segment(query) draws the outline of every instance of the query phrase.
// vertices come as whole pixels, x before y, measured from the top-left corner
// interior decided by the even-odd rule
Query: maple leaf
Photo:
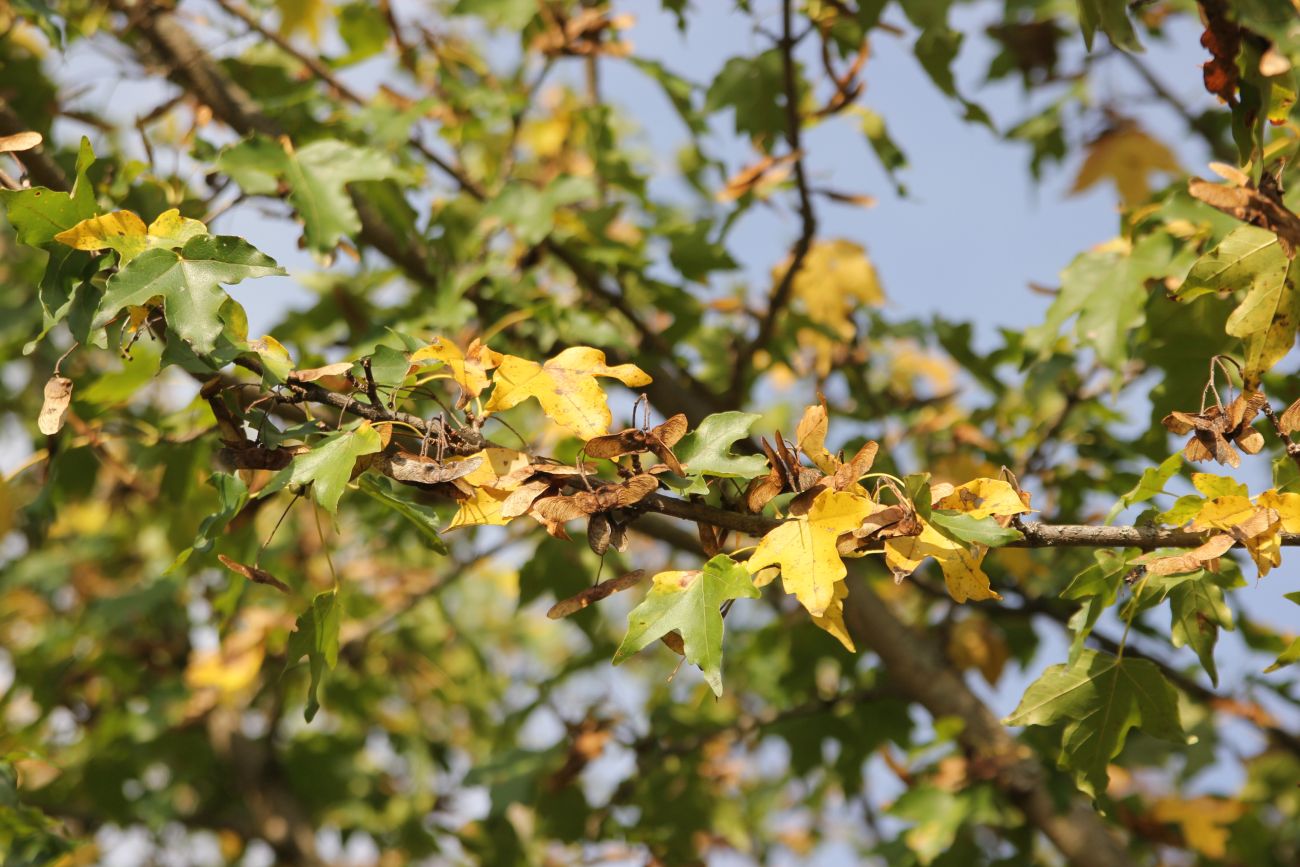
[[[1245,341],[1246,388],[1257,388],[1261,376],[1287,354],[1293,345],[1300,320],[1300,267],[1287,256],[1275,234],[1265,229],[1246,226],[1235,230],[1194,264],[1183,283],[1174,294],[1175,300],[1188,301],[1205,294],[1227,292],[1246,287],[1246,295],[1227,320],[1226,332]]]
[[[702,570],[661,572],[653,577],[653,585],[645,599],[628,614],[629,629],[612,661],[617,665],[662,636],[674,631],[681,635],[684,656],[687,661],[698,666],[715,695],[722,695],[721,664],[724,622],[718,607],[728,599],[760,597],[759,591],[745,569],[723,553],[707,562]]]
[[[509,355],[502,355],[493,374],[493,390],[483,411],[490,413],[509,409],[530,398],[536,398],[549,418],[581,439],[588,440],[607,433],[612,419],[605,394],[596,380],[597,376],[612,377],[631,387],[647,385],[652,378],[633,363],[609,367],[603,352],[592,347],[570,347],[543,364]]]
[[[1244,496],[1230,495],[1212,498],[1202,506],[1189,526],[1194,530],[1216,529],[1226,531],[1244,545],[1263,577],[1274,567],[1281,564],[1281,543],[1282,521],[1277,510],[1264,506],[1258,506]]]
[[[1085,648],[1073,663],[1052,665],[1025,692],[1016,710],[1002,722],[1007,725],[1048,725],[1065,722],[1059,765],[1074,771],[1081,787],[1095,797],[1106,789],[1107,765],[1122,749],[1130,728],[1138,727],[1150,735],[1179,743],[1186,741],[1179,719],[1177,694],[1154,663],[1147,660],[1120,658]]]
[[[18,190],[0,189],[0,202],[5,203],[7,219],[14,228],[21,243],[36,246],[47,243],[59,233],[94,215],[97,207],[92,183],[86,178],[86,173],[96,159],[88,138],[82,137],[76,164],[76,177],[71,194],[42,187]]]
[[[839,468],[839,461],[826,449],[824,444],[828,429],[828,414],[824,403],[807,407],[796,428],[795,440],[799,448],[806,454],[816,467],[828,475],[834,474]]]
[[[502,509],[510,495],[521,483],[516,473],[529,465],[531,461],[526,454],[510,449],[490,447],[470,456],[448,458],[447,464],[478,460],[478,464],[474,470],[454,480],[454,484],[467,496],[447,526],[448,530],[475,525],[506,525],[514,516],[503,515]]]
[[[132,211],[124,210],[89,218],[54,236],[54,240],[78,250],[89,251],[111,249],[119,254],[120,264],[124,265],[146,250],[152,248],[174,249],[182,247],[191,239],[208,233],[206,225],[200,221],[181,216],[178,209],[173,208],[163,213],[146,227],[142,219]]]
[[[230,175],[250,195],[276,195],[282,182],[287,185],[289,199],[303,223],[305,244],[319,255],[329,254],[343,237],[360,232],[361,222],[346,187],[352,182],[400,177],[400,172],[386,154],[333,139],[320,139],[295,150],[287,138],[278,142],[262,136],[255,136],[222,150],[216,161],[217,169]]]
[[[937,509],[950,509],[965,513],[976,519],[991,517],[1008,517],[1032,511],[1012,485],[1005,480],[988,478],[977,478],[958,487],[932,504]]]
[[[104,327],[123,307],[144,305],[155,297],[161,297],[169,326],[201,355],[211,352],[224,326],[217,312],[230,297],[220,285],[237,283],[245,279],[286,274],[274,261],[238,237],[200,235],[190,239],[177,251],[161,248],[151,249],[139,254],[109,279],[93,323],[94,328]]]
[[[351,478],[359,458],[378,452],[383,448],[381,436],[367,420],[353,430],[333,433],[314,445],[311,450],[295,456],[291,465],[281,472],[279,480],[290,485],[312,485],[313,498],[330,513],[336,512],[338,503]],[[281,487],[273,482],[263,489],[263,494]]]
[[[958,604],[969,600],[1002,599],[1000,595],[991,589],[989,577],[982,571],[983,546],[977,546],[975,550],[943,533],[929,522],[917,517],[922,529],[918,535],[890,538],[885,541],[885,561],[898,580],[916,571],[927,557],[933,557],[941,567],[949,594]]]
[[[835,598],[834,585],[846,578],[847,570],[835,545],[838,537],[855,529],[873,510],[876,504],[867,498],[856,494],[826,490],[815,498],[807,514],[787,521],[766,534],[747,563],[750,574],[756,574],[771,566],[779,566],[785,591],[794,595],[813,617],[825,617]],[[755,580],[760,587],[774,579],[776,573],[770,573],[767,577]]]
[[[452,378],[462,389],[462,399],[466,405],[469,399],[478,397],[489,384],[487,372],[497,365],[500,356],[475,339],[464,352],[452,341],[436,336],[428,344],[412,353],[408,361],[414,365],[432,360],[442,362],[450,373]]]
[[[812,617],[813,624],[824,630],[837,640],[850,652],[856,652],[855,644],[848,632],[844,619],[844,604],[849,592],[847,582],[838,580],[834,585],[832,600],[823,615]]]
[[[1133,125],[1127,125],[1104,134],[1092,142],[1070,192],[1079,193],[1108,178],[1113,181],[1125,207],[1133,207],[1146,201],[1150,194],[1149,176],[1159,172],[1179,174],[1182,170],[1172,151],[1165,145]]]
[[[806,329],[800,333],[800,342],[813,347],[817,371],[823,375],[829,374],[835,349],[841,343],[852,338],[856,330],[851,316],[861,305],[878,306],[884,303],[884,293],[874,266],[861,245],[845,239],[815,242],[810,248],[792,282],[792,297],[811,321],[841,338],[839,342],[829,335],[813,329]],[[773,269],[773,283],[779,284],[791,265],[792,257],[788,258]]]
[[[1239,801],[1211,796],[1202,796],[1186,800],[1174,797],[1162,797],[1153,805],[1152,817],[1160,822],[1180,825],[1187,845],[1208,858],[1221,859],[1225,857],[1232,825],[1247,812],[1247,806]]]

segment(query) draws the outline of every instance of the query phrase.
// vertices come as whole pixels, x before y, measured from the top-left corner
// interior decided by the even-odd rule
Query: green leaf
[[[1106,519],[1108,525],[1125,509],[1137,503],[1147,501],[1162,493],[1166,484],[1179,470],[1183,461],[1181,453],[1175,453],[1155,467],[1149,467],[1144,470],[1136,486],[1122,496],[1112,508]]]
[[[946,535],[960,542],[981,544],[991,547],[999,547],[1024,538],[1021,532],[1013,528],[1000,526],[992,515],[978,519],[968,514],[953,510],[931,510],[928,521]]]
[[[1292,640],[1290,644],[1264,672],[1269,673],[1300,661],[1300,636]],[[1300,591],[1284,594],[1288,600],[1300,605]]]
[[[478,16],[491,26],[508,30],[521,31],[530,23],[537,12],[538,6],[535,0],[458,0],[452,11],[453,16]]]
[[[700,570],[663,572],[655,576],[652,588],[644,599],[628,616],[628,631],[613,660],[616,665],[669,632],[676,631],[682,636],[686,661],[698,666],[715,695],[722,695],[721,662],[724,624],[719,607],[726,599],[757,598],[760,594],[746,570],[725,554],[718,554]]]
[[[203,519],[193,543],[195,550],[206,551],[211,547],[214,539],[223,532],[227,524],[241,511],[248,501],[249,493],[246,485],[238,476],[225,473],[216,473],[208,479],[208,484],[216,490],[218,498],[218,510]]]
[[[729,108],[734,109],[735,133],[749,137],[765,137],[770,142],[785,130],[783,58],[779,50],[771,49],[755,57],[734,57],[727,60],[706,93],[705,111],[711,113]],[[801,82],[801,77],[796,69],[796,80]]]
[[[589,198],[595,194],[596,188],[588,178],[566,177],[552,182],[543,189],[523,182],[509,183],[484,210],[484,217],[498,219],[512,229],[520,242],[529,245],[537,244],[553,231],[556,211],[561,208]]]
[[[1167,274],[1171,267],[1171,244],[1167,237],[1157,234],[1144,237],[1129,251],[1118,249],[1095,250],[1081,254],[1062,272],[1060,292],[1050,307],[1043,324],[1025,331],[1024,342],[1028,349],[1046,355],[1053,349],[1062,326],[1072,317],[1077,316],[1074,332],[1079,342],[1094,349],[1101,361],[1114,370],[1122,369],[1129,361],[1129,338],[1144,322],[1147,297],[1146,280]]]
[[[752,478],[766,472],[768,468],[766,458],[758,455],[736,456],[731,453],[732,444],[748,436],[751,426],[762,416],[758,414],[730,411],[711,415],[702,420],[696,429],[680,441],[674,448],[674,452],[690,477],[695,478],[705,475],[728,478]]]
[[[1196,516],[1207,500],[1195,494],[1188,494],[1179,497],[1169,509],[1154,516],[1154,521],[1158,524],[1169,526],[1181,526]]]
[[[1291,643],[1277,658],[1270,666],[1264,669],[1264,673],[1270,673],[1300,661],[1300,637],[1296,637]]]
[[[926,520],[930,519],[932,508],[932,492],[930,486],[931,473],[925,472],[908,474],[902,478],[905,494],[921,518]]]
[[[124,307],[145,304],[152,298],[161,296],[169,326],[201,355],[212,351],[223,328],[218,312],[229,296],[220,285],[237,283],[245,279],[286,273],[275,261],[238,237],[201,235],[187,242],[179,252],[161,248],[144,251],[110,278],[93,324],[94,328],[103,327]]]
[[[1175,295],[1178,301],[1190,300],[1207,293],[1228,292],[1245,287],[1245,297],[1229,317],[1226,326],[1227,333],[1245,341],[1246,379],[1253,384],[1291,350],[1300,320],[1300,268],[1283,252],[1275,234],[1265,229],[1247,226],[1234,230],[1219,244],[1196,262]]]
[[[1127,12],[1130,0],[1077,0],[1079,8],[1081,28],[1087,49],[1091,51],[1096,30],[1100,27],[1107,35],[1112,43],[1117,47],[1130,52],[1139,53],[1143,51]]]
[[[311,677],[307,703],[304,713],[306,721],[310,723],[319,709],[318,691],[325,667],[333,669],[337,663],[339,648],[340,610],[336,589],[319,593],[313,600],[312,606],[297,618],[295,630],[289,637],[286,653],[286,671],[304,656],[308,657]]]
[[[365,474],[360,477],[359,484],[360,490],[414,525],[429,548],[440,554],[446,555],[449,551],[438,533],[439,521],[434,512],[429,508],[405,499],[398,495],[395,484],[387,477]]]
[[[1085,599],[1084,605],[1070,618],[1068,625],[1073,634],[1069,657],[1070,662],[1076,661],[1083,650],[1084,642],[1094,627],[1102,612],[1115,603],[1124,577],[1130,570],[1127,556],[1106,549],[1093,552],[1095,563],[1076,576],[1061,594],[1066,599]]]
[[[337,17],[339,34],[349,49],[347,55],[332,62],[338,66],[348,65],[359,62],[380,53],[384,48],[390,35],[388,25],[381,10],[372,3],[353,2],[346,5],[339,9]]]
[[[361,222],[346,188],[350,182],[401,177],[401,173],[386,154],[335,139],[318,140],[289,152],[278,142],[258,135],[225,149],[217,158],[216,168],[234,178],[246,192],[255,195],[276,193],[280,180],[289,187],[289,200],[304,223],[304,236],[308,247],[320,255],[330,253],[342,237],[355,235],[361,230]]]
[[[1222,588],[1212,581],[1209,573],[1202,571],[1177,577],[1182,579],[1168,592],[1171,609],[1171,640],[1174,647],[1191,646],[1214,685],[1218,685],[1218,676],[1213,653],[1220,627],[1230,631],[1234,629],[1231,611],[1226,604]]]
[[[356,429],[332,434],[317,444],[308,452],[295,456],[291,465],[280,473],[288,485],[312,485],[313,498],[329,512],[335,514],[340,499],[351,477],[358,458],[381,451],[382,439],[369,422],[362,422]]]
[[[854,110],[860,118],[860,129],[870,144],[882,166],[895,184],[896,190],[900,196],[906,196],[906,189],[897,178],[897,172],[908,167],[907,157],[889,135],[883,117],[873,110],[863,107],[855,106]]]
[[[638,57],[629,57],[628,61],[643,73],[657,82],[690,131],[697,136],[707,132],[707,123],[698,110],[694,106],[693,97],[697,89],[696,85],[677,75],[657,61]]]
[[[1106,789],[1108,762],[1120,753],[1129,731],[1136,727],[1153,736],[1180,743],[1185,740],[1178,714],[1177,694],[1154,663],[1146,660],[1125,659],[1085,649],[1074,663],[1053,665],[1027,689],[1017,710],[1003,722],[1008,725],[1049,725],[1066,722],[1059,765],[1075,772],[1079,786],[1095,798]]]
[[[0,190],[0,202],[4,202],[8,221],[15,227],[19,242],[33,246],[38,246],[49,242],[59,233],[94,215],[97,209],[93,187],[85,174],[96,158],[88,138],[82,137],[76,167],[76,176],[71,194],[39,187],[21,190]]]

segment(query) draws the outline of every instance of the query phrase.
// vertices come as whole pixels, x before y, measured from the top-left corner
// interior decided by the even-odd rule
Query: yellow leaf
[[[870,499],[853,493],[825,490],[815,498],[807,514],[787,521],[764,536],[747,565],[752,575],[769,566],[779,566],[786,592],[793,594],[814,617],[825,617],[835,598],[834,584],[845,579],[847,571],[836,547],[837,537],[858,527],[876,506]],[[774,575],[755,581],[760,587],[769,582]]]
[[[799,344],[812,347],[816,358],[817,370],[824,375],[829,372],[833,354],[839,343],[852,338],[855,329],[851,316],[861,305],[878,306],[884,303],[884,294],[875,269],[862,246],[845,239],[815,242],[805,257],[801,268],[793,280],[792,295],[809,319],[843,339],[839,341],[816,329],[802,329],[799,334]],[[779,284],[793,261],[788,257],[773,269],[773,283]]]
[[[980,568],[984,549],[978,549],[978,555],[961,543],[947,537],[923,520],[923,531],[917,536],[907,536],[888,539],[885,544],[885,558],[887,566],[897,575],[908,575],[915,571],[927,557],[933,557],[940,565],[949,594],[958,604],[970,600],[1001,599],[1000,595],[992,590],[987,576]]]
[[[1081,192],[1108,178],[1113,181],[1125,206],[1132,207],[1144,202],[1150,195],[1150,175],[1160,172],[1181,175],[1182,169],[1172,151],[1165,145],[1134,126],[1106,133],[1092,143],[1071,191],[1075,193]]]
[[[147,240],[150,246],[159,246],[171,248],[182,246],[193,237],[207,233],[207,226],[201,221],[181,216],[178,209],[173,208],[161,213],[149,226]]]
[[[625,364],[609,368],[602,351],[588,347],[571,347],[543,364],[508,355],[501,356],[493,377],[493,390],[484,410],[489,413],[508,409],[532,397],[537,398],[548,417],[581,439],[590,439],[607,433],[612,419],[606,396],[594,377],[603,376],[617,379],[631,388],[648,384],[652,378],[634,364]]]
[[[520,483],[516,480],[506,480],[501,478],[530,464],[529,456],[515,450],[496,447],[492,447],[465,458],[457,457],[447,459],[448,464],[477,457],[483,461],[475,470],[455,481],[464,491],[467,487],[470,498],[461,502],[456,514],[448,525],[448,530],[466,526],[485,525],[502,526],[518,515],[503,516],[502,508],[511,491]]]
[[[162,214],[147,227],[138,215],[128,209],[86,219],[55,236],[55,240],[79,250],[93,251],[111,249],[119,253],[122,265],[151,247],[178,248],[194,237],[208,232],[206,225],[200,221],[182,217],[177,209],[170,209]]]
[[[139,216],[128,210],[124,210],[89,218],[54,236],[55,240],[79,250],[94,251],[108,248],[117,251],[124,263],[145,250],[148,246],[146,226]]]
[[[1192,530],[1218,529],[1227,531],[1242,542],[1258,569],[1261,577],[1267,575],[1270,569],[1281,564],[1281,544],[1282,521],[1279,512],[1269,507],[1257,506],[1244,496],[1230,495],[1215,498],[1206,502],[1189,525]]]
[[[1171,797],[1161,798],[1154,804],[1153,814],[1157,821],[1180,825],[1187,845],[1209,858],[1220,859],[1226,855],[1226,847],[1230,834],[1230,826],[1245,814],[1246,806],[1238,801],[1207,796],[1184,800]]]
[[[807,408],[796,429],[796,441],[798,446],[822,472],[828,475],[834,474],[840,464],[825,447],[824,443],[828,428],[828,414],[824,405],[814,405]]]
[[[1277,511],[1282,523],[1282,531],[1286,533],[1300,533],[1300,494],[1292,493],[1280,493],[1274,489],[1269,489],[1258,496],[1255,501],[1257,506]]]
[[[323,0],[276,0],[276,5],[280,13],[280,32],[286,36],[291,36],[300,30],[305,31],[313,44],[319,44],[322,20],[328,10]]]
[[[254,682],[261,668],[265,655],[265,634],[270,615],[255,617],[251,623],[247,623],[224,638],[218,650],[196,653],[191,657],[184,674],[185,683],[192,689],[216,688],[225,698],[237,693]]]
[[[949,634],[947,648],[948,656],[960,670],[976,668],[991,686],[995,686],[1011,653],[1004,636],[983,616],[968,616],[954,624]]]
[[[488,385],[487,371],[496,365],[495,353],[475,341],[471,345],[468,355],[451,341],[437,336],[430,343],[414,352],[409,359],[412,364],[418,364],[432,359],[443,362],[453,379],[469,397],[477,397]]]
[[[509,493],[481,487],[475,487],[470,499],[461,502],[459,509],[447,526],[448,530],[466,526],[478,525],[503,526],[512,519],[501,516],[502,506]]]
[[[518,486],[518,481],[503,482],[503,477],[530,464],[529,456],[521,452],[507,448],[491,447],[464,458],[449,458],[448,463],[480,457],[484,460],[475,470],[460,478],[463,482],[476,487],[489,487],[496,490],[509,491]]]
[[[823,615],[812,617],[813,623],[834,637],[850,652],[856,652],[856,647],[846,628],[844,620],[844,602],[848,594],[848,587],[845,581],[837,581],[834,585],[832,600]]]
[[[990,478],[977,478],[958,487],[934,503],[935,508],[961,511],[977,519],[993,516],[1010,516],[1031,512],[1014,488],[1007,481]]]

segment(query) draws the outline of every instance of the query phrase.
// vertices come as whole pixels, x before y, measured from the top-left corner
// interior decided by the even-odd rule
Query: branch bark
[[[903,624],[864,580],[847,596],[845,620],[856,641],[876,652],[901,692],[927,709],[933,717],[956,716],[966,724],[958,738],[978,769],[986,769],[995,785],[1026,814],[1026,818],[1051,840],[1069,863],[1078,867],[1123,867],[1132,863],[1124,846],[1088,805],[1075,796],[1061,810],[1046,784],[1044,770],[1028,748],[1017,741],[945,661],[930,639]]]

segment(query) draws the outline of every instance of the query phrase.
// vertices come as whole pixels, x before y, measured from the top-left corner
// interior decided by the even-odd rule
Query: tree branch
[[[931,639],[905,626],[864,580],[847,596],[845,612],[846,623],[857,641],[877,653],[899,691],[926,708],[934,718],[954,716],[965,722],[958,739],[972,757],[973,770],[988,774],[994,783],[1055,845],[1069,863],[1078,867],[1122,867],[1132,863],[1123,845],[1088,805],[1074,796],[1059,810],[1056,796],[1047,788],[1044,770],[1034,758],[1031,750],[1018,742],[945,661]]]

